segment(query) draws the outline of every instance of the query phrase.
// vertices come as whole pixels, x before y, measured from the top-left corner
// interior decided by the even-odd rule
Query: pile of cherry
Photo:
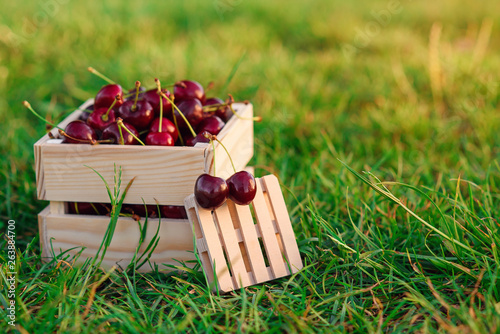
[[[187,219],[187,214],[185,208],[182,206],[160,205],[161,206],[154,205],[132,204],[123,204],[120,214],[122,216],[130,216],[137,220],[138,220],[142,217],[156,218],[160,216],[163,218],[178,219]],[[72,214],[91,215],[110,215],[111,209],[111,205],[107,203],[70,202],[68,202],[68,213]]]
[[[217,135],[222,129],[226,123],[235,113],[231,103],[235,103],[230,94],[227,101],[214,97],[206,98],[205,91],[202,85],[196,81],[188,80],[179,81],[170,86],[172,92],[166,88],[162,88],[159,80],[155,78],[156,88],[146,90],[138,80],[135,87],[126,93],[121,86],[90,67],[89,71],[110,82],[101,88],[95,96],[94,104],[90,106],[81,114],[80,119],[69,123],[64,130],[59,127],[59,133],[63,138],[63,143],[113,144],[130,145],[140,144],[145,145],[170,146],[193,146],[199,142],[209,142],[204,134],[205,130],[212,135]],[[28,103],[24,102],[25,106],[36,114]]]

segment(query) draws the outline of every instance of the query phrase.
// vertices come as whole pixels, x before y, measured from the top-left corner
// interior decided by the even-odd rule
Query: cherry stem
[[[116,84],[116,82],[115,82],[95,69],[92,67],[88,67],[87,70],[93,74],[99,77],[110,84]]]
[[[159,90],[160,104],[160,113],[159,128],[158,132],[162,132],[162,127],[163,111],[163,98],[161,94],[161,90]]]
[[[174,86],[180,87],[184,89],[187,87],[185,83],[178,81],[180,82],[177,82],[172,86],[176,87]]]
[[[184,147],[184,141],[181,133],[178,127],[177,119],[176,119],[173,105],[172,103],[172,108],[171,108],[173,120],[174,120],[174,124],[178,132],[179,139],[182,147],[183,145]]]
[[[137,107],[137,103],[139,94],[139,90],[141,85],[140,81],[136,81],[135,86],[136,89],[134,103],[132,107],[131,106],[131,111],[136,111]]]
[[[94,210],[96,214],[99,214],[99,212],[93,203],[90,203],[90,204]]]
[[[120,141],[119,145],[124,145],[124,139],[122,131],[120,124],[120,122],[119,124],[117,120],[118,129],[120,134],[121,143]]]
[[[263,121],[261,116],[257,116],[250,118],[246,118],[239,115],[234,109],[231,102],[228,105],[233,114],[240,119],[245,120],[251,120],[259,122]]]
[[[213,176],[216,177],[216,172],[215,155],[215,146],[214,141],[211,137],[210,140],[212,146],[213,152]]]
[[[73,137],[69,135],[64,131],[60,129],[59,130],[59,134],[70,139],[78,142],[85,143],[93,145],[97,144],[99,143],[95,140],[88,140],[80,139]]]
[[[233,161],[228,151],[225,146],[226,145],[223,145],[221,141],[214,135],[208,134],[203,135],[207,138],[210,138],[211,141],[215,140],[216,141],[222,146],[229,158],[234,171],[236,174],[236,169]]]
[[[25,101],[23,101],[23,105],[29,110],[37,117],[44,122],[50,125],[55,128],[60,129],[58,130],[64,131],[63,129],[47,120],[41,116],[41,115],[34,111],[29,102]]]
[[[190,131],[194,138],[196,136],[196,132],[193,129],[191,125],[185,116],[179,108],[174,104],[173,100],[169,98],[162,92],[161,95],[171,102],[172,105],[178,112],[181,116],[187,125]],[[175,120],[175,117],[174,118]]]
[[[140,139],[136,136],[123,124],[123,121],[120,117],[117,121],[117,123],[119,127],[119,129],[123,128],[124,129],[134,138],[138,141],[141,145],[146,146]],[[122,138],[122,142],[124,143],[124,141],[121,130],[120,130],[120,134]]]
[[[158,89],[158,94],[167,99],[172,105],[179,113],[184,120],[188,127],[193,137],[196,137],[196,134],[189,122],[184,115],[175,104],[172,99],[171,99],[162,92],[159,79],[155,78],[155,81],[157,85]],[[174,84],[185,88],[186,87],[184,83],[179,82],[179,83]],[[174,115],[174,121],[175,119],[175,113]],[[180,130],[179,133],[180,135]]]
[[[107,122],[109,118],[109,113],[113,108],[116,103],[119,99],[120,97],[118,93],[115,98],[115,99],[111,105],[108,109],[106,113],[101,117],[104,122]]]

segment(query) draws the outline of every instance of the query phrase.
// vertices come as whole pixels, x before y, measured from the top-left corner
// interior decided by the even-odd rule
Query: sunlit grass
[[[7,219],[16,219],[20,268],[18,278],[18,324],[28,332],[228,332],[431,332],[494,333],[500,330],[500,220],[500,93],[500,26],[500,3],[496,1],[400,1],[400,10],[380,25],[373,14],[388,10],[389,1],[310,1],[296,4],[283,1],[214,1],[203,2],[125,3],[117,0],[102,3],[66,2],[44,23],[27,32],[26,26],[44,7],[45,2],[0,2],[0,152],[0,213],[3,232]],[[25,99],[52,121],[58,121],[99,89],[103,82],[86,71],[91,65],[130,89],[137,79],[152,88],[156,76],[165,84],[188,77],[204,84],[215,81],[213,94],[251,100],[256,113],[265,119],[255,125],[255,164],[257,177],[274,172],[280,179],[306,269],[296,275],[224,295],[211,295],[202,272],[189,270],[171,275],[97,271],[87,282],[85,270],[64,262],[42,264],[38,244],[36,215],[47,203],[36,200],[33,143],[43,135],[46,127],[21,106]],[[361,45],[358,34],[370,24],[380,28]],[[6,306],[6,283],[1,276],[0,304]],[[226,79],[243,56],[238,70],[225,90]],[[356,53],[346,56],[345,46],[356,46]],[[0,329],[8,328],[2,319]],[[3,250],[0,263],[6,262]],[[6,250],[5,239],[0,248]]]

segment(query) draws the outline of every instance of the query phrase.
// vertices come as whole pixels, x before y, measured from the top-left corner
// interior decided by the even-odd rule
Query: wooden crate
[[[34,146],[38,199],[51,201],[49,205],[38,215],[42,256],[46,259],[63,252],[74,255],[84,249],[80,257],[80,262],[95,256],[111,218],[104,216],[74,215],[68,213],[66,202],[89,202],[110,203],[104,183],[94,171],[86,166],[92,167],[102,175],[110,187],[114,188],[114,165],[122,167],[122,190],[134,176],[134,181],[126,196],[124,204],[141,204],[178,205],[183,206],[185,197],[193,192],[195,180],[201,173],[212,173],[214,152],[211,145],[200,143],[193,147],[174,147],[72,144],[62,144],[60,139],[52,139],[46,134]],[[185,261],[194,259],[192,230],[187,219],[161,219],[160,240],[151,260],[162,269],[168,269],[161,264],[178,264],[176,260]],[[240,119],[232,116],[218,136],[230,153],[237,169],[243,169],[253,155],[253,121]],[[102,265],[106,269],[118,263],[123,269],[127,266],[138,246],[140,231],[138,223],[131,218],[119,218],[113,239]],[[217,175],[226,178],[233,174],[233,169],[225,151],[216,142],[215,153]],[[63,128],[72,121],[78,119],[85,108],[94,102],[91,98],[58,125]],[[248,120],[253,116],[253,108],[251,104],[236,103],[234,107],[237,113]],[[158,219],[149,219],[148,238],[144,243],[146,247],[158,226]],[[151,266],[145,265],[139,271],[151,271]],[[57,128],[51,133],[57,137]]]
[[[226,292],[286,276],[299,271],[303,267],[294,233],[277,178],[271,174],[257,180],[257,191],[255,199],[252,203],[255,219],[252,218],[252,209],[247,205],[237,205],[229,199],[225,204],[212,212],[198,206],[193,195],[186,198],[185,202],[188,215],[195,231],[196,247],[209,282],[221,291]],[[214,285],[217,278],[217,287]]]
[[[146,204],[155,204],[157,200],[160,205],[183,205],[185,197],[192,193],[196,178],[203,173],[212,171],[213,151],[211,146],[206,143],[199,143],[194,147],[169,147],[130,145],[109,145],[65,144],[46,135],[34,144],[36,178],[37,182],[37,193],[40,200],[58,201],[95,202],[109,203],[109,199],[103,183],[97,174],[86,166],[92,167],[100,173],[112,188],[114,184],[114,165],[123,167],[122,183],[124,187],[133,177],[137,177],[127,195],[124,203],[139,204],[144,200]],[[240,119],[233,116],[217,137],[226,146],[238,170],[245,167],[253,155],[253,121]],[[233,172],[228,156],[219,144],[215,144],[215,151],[217,176],[228,178]],[[70,122],[77,119],[86,107],[94,102],[90,99],[58,125],[63,129]],[[251,118],[253,114],[252,104],[233,104],[237,113],[246,118]],[[51,131],[57,136],[57,128]]]
[[[94,258],[102,241],[111,217],[103,216],[79,215],[51,212],[51,207],[47,206],[38,216],[42,257],[45,261],[64,252],[60,259],[71,258],[76,254],[81,253],[76,264],[81,264],[89,258]],[[159,242],[150,259],[152,266],[147,262],[137,271],[142,272],[152,271],[155,263],[160,271],[171,271],[171,268],[164,265],[180,265],[180,261],[194,261],[192,229],[187,219],[160,219],[148,219],[148,225],[146,237],[141,247],[138,251],[139,256],[143,253],[151,240],[154,236],[160,222]],[[140,230],[139,223],[128,217],[118,218],[113,238],[100,267],[108,269],[116,264],[125,269],[131,261],[139,244]],[[187,266],[192,267],[194,263],[186,262]],[[141,219],[140,224],[144,224],[144,219]]]

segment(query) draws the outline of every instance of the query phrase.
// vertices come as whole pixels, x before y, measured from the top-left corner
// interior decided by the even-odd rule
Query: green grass
[[[112,0],[100,3],[70,1],[58,7],[55,14],[36,26],[29,26],[49,1],[0,2],[0,151],[0,231],[5,232],[7,219],[16,219],[18,253],[17,330],[24,333],[73,332],[151,333],[194,332],[343,332],[500,333],[500,77],[500,3],[496,1],[401,1],[387,24],[377,24],[371,13],[389,10],[389,1],[253,1],[163,2],[156,5]],[[58,121],[94,93],[104,82],[85,71],[91,65],[130,88],[137,79],[152,87],[157,76],[165,83],[188,77],[204,83],[215,81],[215,94],[233,93],[237,99],[250,99],[264,122],[255,125],[255,164],[257,176],[274,173],[280,178],[305,267],[299,274],[224,295],[210,295],[203,273],[190,271],[176,274],[130,274],[41,263],[36,214],[48,204],[36,199],[33,143],[44,134],[45,126],[20,105],[26,99],[50,120]],[[2,273],[0,296],[0,331],[12,331],[5,320],[7,286]],[[232,68],[245,55],[226,92],[223,87]],[[7,240],[1,239],[0,263],[6,264]],[[356,36],[368,27],[373,37]]]

